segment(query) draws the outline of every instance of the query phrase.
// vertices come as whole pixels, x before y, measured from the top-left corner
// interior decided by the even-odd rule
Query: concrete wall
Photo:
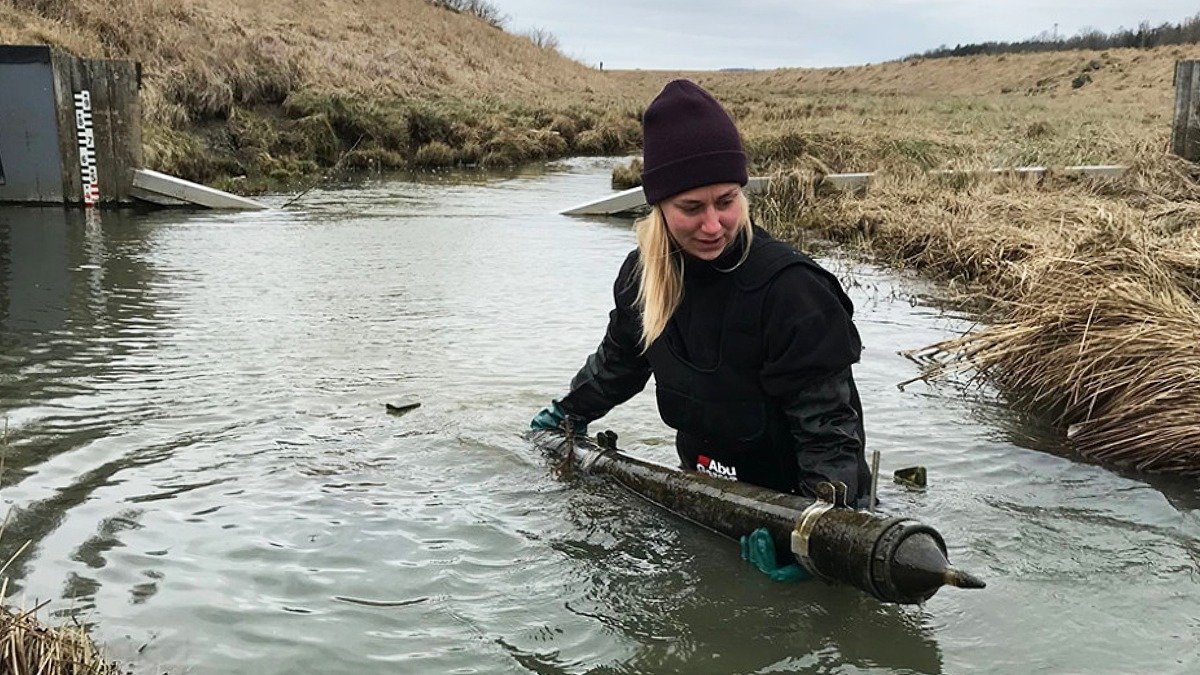
[[[79,204],[132,202],[133,172],[142,165],[141,112],[138,97],[140,85],[137,64],[127,61],[76,58],[57,49],[45,46],[0,46],[0,162],[3,166],[3,179],[0,183],[0,202],[34,202]]]
[[[0,47],[0,162],[3,166],[3,180],[0,184],[0,201],[31,202],[62,202],[64,198],[63,168],[58,123],[58,116],[50,49],[46,47]]]

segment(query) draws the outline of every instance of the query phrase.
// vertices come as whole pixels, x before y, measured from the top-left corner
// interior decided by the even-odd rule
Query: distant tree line
[[[1135,29],[1121,28],[1111,34],[1086,26],[1071,37],[1061,37],[1050,31],[1045,31],[1027,40],[1016,42],[988,42],[976,44],[958,45],[952,48],[945,45],[908,58],[937,58],[978,55],[1062,51],[1082,49],[1095,50],[1122,48],[1149,48],[1167,45],[1200,43],[1200,13],[1177,24],[1166,23],[1154,28],[1146,20]]]

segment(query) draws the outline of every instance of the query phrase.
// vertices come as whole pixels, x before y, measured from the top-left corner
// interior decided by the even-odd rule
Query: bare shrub
[[[541,49],[558,52],[560,47],[560,43],[557,37],[546,28],[536,27],[531,29],[524,34],[534,45]]]
[[[500,9],[486,0],[429,0],[432,5],[476,17],[497,28],[502,28],[509,18],[502,13]]]

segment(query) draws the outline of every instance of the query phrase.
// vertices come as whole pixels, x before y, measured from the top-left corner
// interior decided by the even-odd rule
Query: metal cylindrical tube
[[[727,481],[636,460],[617,451],[611,438],[604,449],[585,437],[569,439],[558,431],[534,431],[529,437],[537,446],[583,472],[605,476],[634,493],[678,515],[735,539],[762,527],[769,531],[778,551],[791,550],[803,566],[822,578],[852,585],[885,602],[916,603],[930,598],[944,584],[981,589],[983,582],[948,565],[945,543],[935,530],[910,519],[880,516],[734,481]]]
[[[911,519],[899,517],[883,517],[867,512],[842,508],[826,509],[810,527],[807,536],[806,556],[796,556],[815,574],[826,579],[846,583],[862,590],[883,601],[907,604],[923,602],[934,595],[945,584],[959,585],[958,572],[950,566],[944,541],[935,529]]]

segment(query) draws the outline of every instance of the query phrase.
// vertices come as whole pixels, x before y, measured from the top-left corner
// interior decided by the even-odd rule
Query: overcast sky
[[[488,0],[510,17],[507,26],[512,33],[536,28],[548,30],[558,38],[562,52],[591,65],[603,61],[606,68],[685,69],[816,67],[859,64],[891,60],[944,45],[1021,40],[1057,28],[1059,35],[1073,35],[1088,27],[1110,33],[1122,27],[1134,28],[1142,21],[1175,23],[1200,13],[1200,3],[1174,0],[755,0],[743,3],[696,0]]]

